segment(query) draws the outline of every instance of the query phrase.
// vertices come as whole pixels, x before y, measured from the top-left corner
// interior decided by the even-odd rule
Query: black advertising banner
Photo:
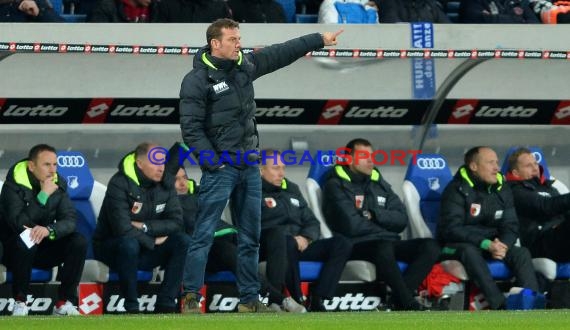
[[[80,123],[84,115],[89,99],[4,99],[0,98],[0,124],[50,124],[73,123]]]
[[[179,124],[179,99],[103,98],[64,99],[36,99],[0,98],[0,124],[60,124],[64,123],[89,124],[120,123],[125,124]],[[431,100],[342,100],[334,99],[312,100],[258,99],[255,116],[258,124],[331,125],[420,125],[431,104]],[[436,118],[435,124],[509,124],[570,125],[570,100],[494,100],[472,99],[449,99],[444,102]]]

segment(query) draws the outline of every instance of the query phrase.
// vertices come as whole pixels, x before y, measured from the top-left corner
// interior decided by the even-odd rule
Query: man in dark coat
[[[220,19],[211,24],[206,31],[207,45],[194,56],[194,68],[183,80],[180,93],[180,123],[184,142],[192,151],[202,168],[201,187],[198,198],[200,206],[195,229],[189,251],[193,266],[191,273],[185,273],[184,283],[191,283],[190,290],[185,289],[188,298],[184,303],[193,303],[190,293],[197,293],[203,285],[205,266],[217,223],[229,199],[231,198],[232,219],[238,230],[238,258],[237,281],[240,298],[239,311],[244,312],[270,311],[258,299],[259,283],[257,274],[261,209],[261,180],[258,166],[259,146],[257,127],[254,116],[256,108],[254,98],[253,80],[290,64],[312,50],[335,44],[337,37],[342,31],[311,34],[279,44],[266,47],[246,55],[241,52],[241,37],[238,23],[229,19]]]
[[[415,299],[414,294],[439,257],[440,247],[434,239],[429,238],[401,240],[400,234],[408,224],[408,219],[404,204],[374,166],[372,155],[372,144],[366,139],[357,138],[349,142],[346,147],[347,157],[344,161],[345,165],[335,165],[326,181],[323,193],[323,209],[326,220],[333,232],[349,238],[353,244],[352,259],[367,260],[375,264],[378,281],[382,280],[392,288],[393,303],[398,310],[425,310],[424,306]],[[399,268],[397,261],[408,262],[409,266],[403,275]]]
[[[509,169],[506,177],[510,184],[513,192],[515,206],[519,220],[521,232],[521,243],[530,250],[531,254],[534,258],[548,258],[558,262],[570,262],[570,193],[560,194],[554,186],[555,181],[544,176],[543,170],[536,160],[531,151],[525,148],[520,148],[511,154],[508,160]]]
[[[529,1],[523,0],[462,0],[459,9],[459,20],[463,23],[506,23],[513,24],[541,23],[537,16],[530,7]]]
[[[139,313],[137,286],[137,269],[150,270],[159,265],[165,267],[165,273],[157,299],[156,312],[170,313],[176,311],[175,300],[179,295],[188,244],[188,240],[183,230],[182,210],[175,190],[172,176],[164,174],[164,163],[156,163],[152,155],[157,146],[151,143],[141,143],[133,152],[128,154],[121,160],[118,171],[109,182],[93,238],[95,258],[103,262],[118,273],[121,291],[125,299],[124,307],[128,313]]]
[[[226,1],[222,0],[159,0],[156,5],[156,14],[153,18],[153,22],[164,23],[210,23],[219,18],[228,18],[232,16],[232,13]]]
[[[441,216],[437,228],[437,236],[444,246],[442,258],[459,260],[463,265],[468,275],[483,293],[491,309],[504,309],[505,297],[494,281],[487,265],[486,259],[502,260],[514,274],[520,286],[537,291],[538,286],[529,251],[525,248],[514,245],[519,235],[518,219],[514,208],[512,192],[508,185],[504,184],[503,176],[499,171],[497,154],[490,148],[481,146],[470,149],[465,155],[464,164],[443,192],[441,204]]]
[[[264,150],[263,155],[265,159],[261,166],[262,188],[261,253],[261,260],[267,260],[267,277],[272,286],[283,289],[287,288],[292,297],[285,297],[281,295],[274,296],[270,294],[269,299],[270,307],[291,312],[306,312],[306,308],[301,305],[301,298],[299,261],[319,261],[324,263],[318,279],[311,290],[309,305],[309,310],[315,312],[322,312],[326,311],[322,300],[332,298],[345,265],[351,253],[351,242],[343,236],[337,236],[325,239],[319,239],[321,235],[319,222],[309,207],[298,186],[285,177],[285,165],[279,151],[275,150]]]
[[[61,271],[61,283],[58,293],[59,297],[53,312],[57,315],[80,315],[74,304],[77,300],[77,289],[83,269],[87,248],[87,241],[83,236],[75,231],[77,214],[66,191],[67,185],[66,180],[57,174],[57,157],[55,149],[49,145],[39,144],[30,149],[28,158],[20,161],[10,168],[0,196],[0,237],[6,249],[4,261],[13,274],[12,292],[15,301],[13,315],[23,316],[28,314],[29,309],[26,304],[32,267],[49,268],[63,264]]]

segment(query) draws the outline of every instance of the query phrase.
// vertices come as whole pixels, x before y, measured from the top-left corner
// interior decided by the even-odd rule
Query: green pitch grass
[[[222,329],[226,330],[255,329],[271,330],[284,329],[290,330],[297,329],[325,330],[338,329],[380,329],[384,330],[401,329],[451,329],[455,330],[476,329],[546,329],[570,329],[570,310],[548,310],[546,311],[523,311],[443,312],[363,312],[343,313],[271,314],[223,314],[177,315],[169,316],[151,315],[68,317],[48,317],[32,316],[17,318],[8,316],[0,317],[0,330],[29,329],[86,330],[93,329],[97,330],[106,329],[131,330],[151,329],[156,330],[169,330],[180,329],[189,330]]]

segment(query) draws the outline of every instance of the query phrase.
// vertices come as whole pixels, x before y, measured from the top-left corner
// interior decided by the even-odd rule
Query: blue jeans
[[[226,165],[224,167],[211,171],[203,171],[198,199],[199,209],[193,234],[187,256],[184,274],[184,291],[198,293],[204,283],[205,270],[210,249],[212,245],[217,222],[220,218],[228,200],[231,199],[230,207],[234,224],[238,230],[237,281],[241,304],[257,299],[260,285],[258,279],[258,262],[261,214],[261,180],[258,166],[249,166],[244,169],[239,169]]]
[[[182,232],[169,235],[164,243],[156,246],[152,251],[141,246],[135,238],[123,236],[111,238],[94,245],[94,251],[96,259],[102,261],[118,273],[121,291],[125,299],[125,310],[130,311],[138,311],[139,307],[137,287],[137,270],[151,270],[159,265],[164,267],[165,273],[157,299],[157,306],[175,308],[175,300],[180,294],[180,287],[185,259],[189,241],[186,235]]]

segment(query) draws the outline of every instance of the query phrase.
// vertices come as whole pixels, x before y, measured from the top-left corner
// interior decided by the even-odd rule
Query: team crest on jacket
[[[229,90],[229,88],[228,84],[224,81],[213,85],[213,89],[216,94],[219,94],[225,91]]]
[[[362,209],[364,200],[364,195],[355,195],[355,207],[358,209]]]
[[[273,208],[276,207],[276,203],[277,204],[275,199],[271,197],[268,197],[264,198],[265,205],[269,208]]]
[[[481,210],[481,204],[478,204],[472,203],[470,208],[470,212],[471,216],[475,217],[479,215]]]
[[[132,207],[131,211],[133,214],[137,214],[141,211],[143,204],[144,203],[138,202],[134,202],[133,206]]]

